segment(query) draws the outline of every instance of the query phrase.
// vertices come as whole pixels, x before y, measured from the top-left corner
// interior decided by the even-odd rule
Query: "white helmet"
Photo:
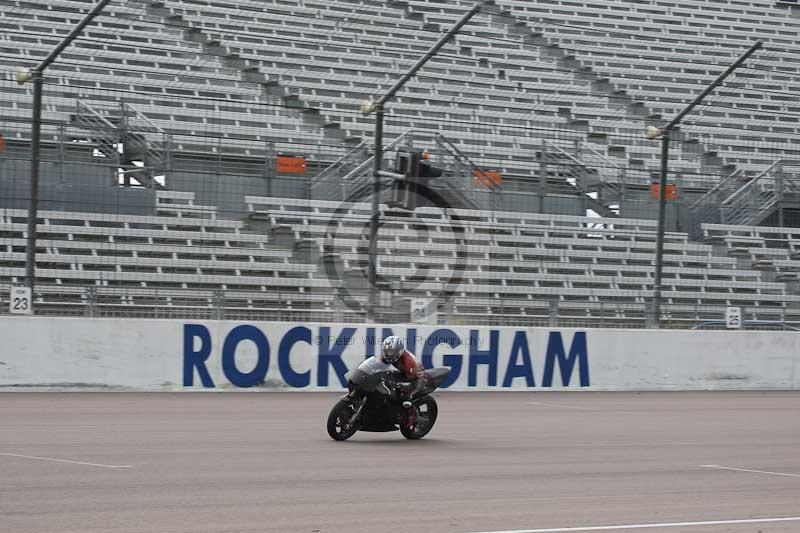
[[[383,358],[387,363],[393,364],[399,360],[405,349],[403,340],[397,336],[389,336],[384,339],[382,343],[382,352]]]

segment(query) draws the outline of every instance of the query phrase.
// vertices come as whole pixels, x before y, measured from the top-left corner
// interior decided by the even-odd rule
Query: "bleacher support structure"
[[[466,209],[383,211],[378,271],[384,319],[408,321],[408,297],[435,300],[440,316],[457,323],[641,327],[652,290],[655,205],[651,185],[659,164],[659,145],[643,138],[644,129],[674,115],[754,39],[765,40],[765,55],[739,72],[673,134],[672,181],[677,199],[668,204],[663,322],[680,328],[723,317],[726,306],[741,306],[750,321],[799,324],[796,238],[791,227],[800,225],[800,24],[796,2],[785,0],[590,2],[495,0],[397,95],[386,115],[387,162],[394,147],[425,148],[457,183]],[[242,0],[231,6],[207,0],[115,0],[64,56],[47,70],[42,152],[42,213],[39,220],[37,309],[44,314],[359,320],[362,316],[366,246],[363,178],[371,165],[372,119],[357,112],[361,101],[383,93],[474,1],[444,0]],[[94,4],[87,0],[3,0],[0,15],[0,107],[0,128],[7,145],[0,157],[0,294],[6,299],[10,285],[22,283],[30,148],[30,92],[11,78],[16,67],[36,64]],[[286,155],[305,158],[305,174],[280,173],[275,161]],[[488,171],[498,178],[499,194],[489,193],[474,177]]]

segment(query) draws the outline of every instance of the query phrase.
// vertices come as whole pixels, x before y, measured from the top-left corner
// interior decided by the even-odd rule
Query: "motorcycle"
[[[347,440],[358,431],[377,432],[390,432],[399,430],[405,438],[414,440],[422,438],[430,432],[434,425],[438,415],[438,407],[434,398],[429,395],[443,382],[450,372],[451,368],[435,368],[427,370],[422,386],[409,400],[414,411],[413,423],[409,426],[409,408],[403,407],[400,393],[403,388],[409,388],[411,384],[405,381],[405,376],[396,368],[373,356],[362,362],[357,369],[348,372],[345,376],[349,392],[340,398],[330,411],[327,422],[327,431],[331,438],[338,441]]]

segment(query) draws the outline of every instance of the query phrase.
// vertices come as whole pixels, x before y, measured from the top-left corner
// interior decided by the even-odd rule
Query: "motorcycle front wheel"
[[[357,422],[349,425],[350,420],[355,413],[356,408],[350,401],[340,400],[332,407],[327,420],[327,430],[330,437],[337,441],[343,441],[349,439],[358,431]]]
[[[430,432],[434,425],[438,414],[438,406],[434,398],[430,396],[426,396],[415,404],[417,411],[417,416],[414,424],[410,429],[406,425],[401,423],[400,430],[404,437],[408,439],[415,440],[421,439]]]

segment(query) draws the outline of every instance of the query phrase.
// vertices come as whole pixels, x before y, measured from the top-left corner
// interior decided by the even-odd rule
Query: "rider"
[[[406,349],[403,340],[397,336],[388,336],[382,341],[381,359],[385,362],[394,366],[403,372],[406,378],[411,381],[415,387],[402,391],[406,393],[402,406],[408,409],[408,425],[409,429],[413,427],[416,417],[416,411],[413,407],[411,401],[415,393],[422,389],[425,383],[426,375],[424,368],[421,363],[417,361],[414,355]]]

